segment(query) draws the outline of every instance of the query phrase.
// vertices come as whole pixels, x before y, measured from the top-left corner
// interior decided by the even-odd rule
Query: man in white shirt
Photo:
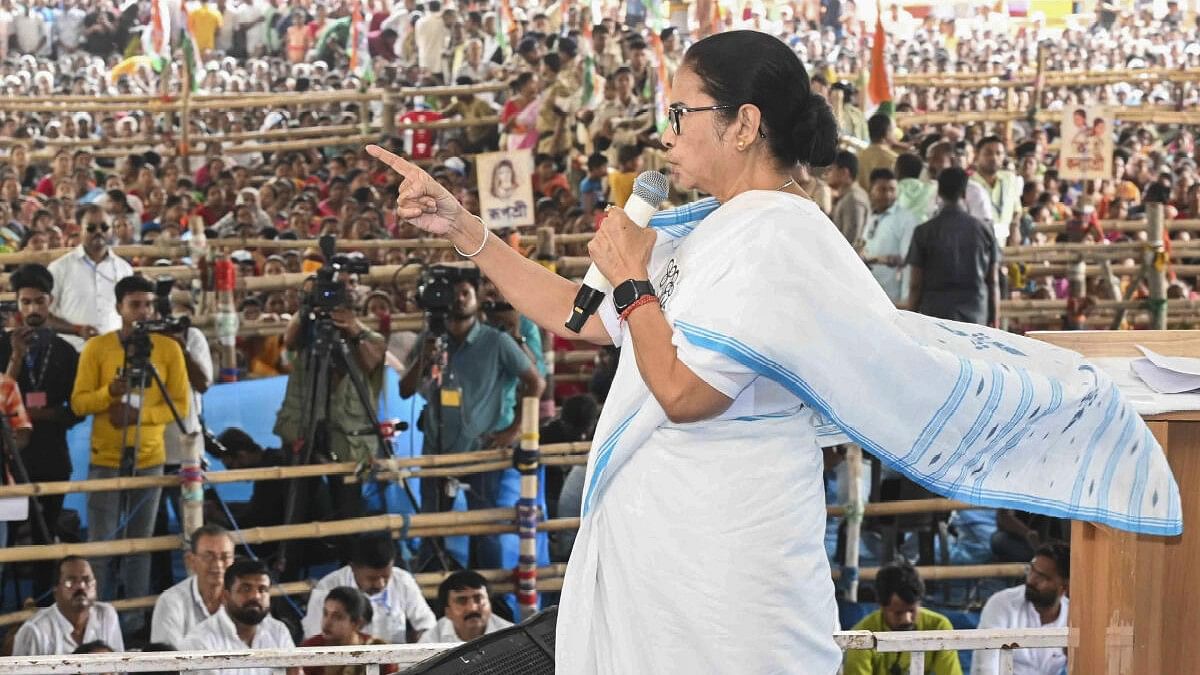
[[[869,197],[872,213],[868,220],[864,233],[865,242],[861,254],[871,269],[873,275],[894,304],[906,302],[908,292],[908,282],[907,268],[904,264],[914,231],[919,223],[912,213],[900,207],[896,202],[898,188],[896,176],[890,168],[876,168],[869,177]]]
[[[327,575],[318,582],[310,594],[306,615],[302,624],[306,638],[322,633],[321,625],[325,596],[334,588],[342,586],[356,587],[372,601],[373,617],[365,632],[386,642],[401,644],[408,642],[407,632],[410,626],[416,640],[435,625],[436,619],[413,576],[400,568],[394,567],[395,545],[388,533],[361,535],[356,541],[349,564]]]
[[[981,139],[976,145],[975,171],[970,181],[979,185],[985,190],[992,215],[992,223],[997,239],[1001,246],[1009,245],[1020,211],[1020,197],[1023,190],[1024,182],[1020,176],[1003,168],[1006,155],[1006,148],[1003,140],[997,136],[988,136]]]
[[[295,647],[291,634],[283,623],[270,616],[270,592],[271,580],[266,565],[260,561],[243,559],[232,564],[225,572],[222,608],[212,616],[195,626],[184,639],[180,649],[186,651],[220,651],[252,649],[290,649]],[[207,675],[267,675],[282,674],[284,669],[256,668],[195,671]]]
[[[994,228],[995,215],[986,190],[983,185],[971,179],[967,186],[965,198],[961,204],[969,215]],[[928,175],[931,180],[936,181],[941,171],[952,166],[960,165],[959,158],[955,152],[953,145],[947,141],[941,141],[928,148]],[[941,204],[934,189],[932,196],[936,203],[934,210],[940,210]],[[1007,240],[1007,234],[1004,239],[997,239],[1002,247]]]
[[[433,630],[427,632],[420,638],[419,643],[448,643],[453,644],[471,641],[485,634],[489,634],[511,626],[510,622],[494,615],[491,608],[487,582],[480,574],[471,570],[461,570],[450,575],[439,586],[438,598],[444,612],[443,618],[439,620]]]
[[[110,250],[111,226],[102,208],[94,203],[80,207],[77,219],[82,230],[83,241],[77,249],[51,262],[47,267],[54,279],[54,287],[60,290],[55,294],[51,310],[51,327],[74,332],[63,338],[80,350],[85,339],[101,334],[119,330],[123,324],[116,307],[115,285],[123,278],[133,274],[132,266]]]
[[[1070,571],[1070,549],[1066,543],[1050,543],[1037,548],[1024,584],[998,592],[990,597],[983,608],[978,629],[1048,628],[1068,627],[1069,601],[1067,595]],[[1067,658],[1063,650],[1058,648],[1014,649],[1014,675],[1059,675],[1066,668]],[[999,654],[997,650],[974,651],[971,675],[996,675],[999,671]]]
[[[449,37],[449,28],[452,24],[457,14],[451,9],[442,10],[440,0],[430,0],[427,14],[417,21],[414,27],[419,67],[431,73],[441,73],[443,69],[443,57]]]
[[[30,6],[18,7],[13,18],[13,27],[18,49],[22,54],[48,55],[50,47],[50,31],[45,19],[40,12]]]
[[[82,36],[83,24],[87,16],[87,11],[78,6],[78,2],[66,2],[63,10],[54,23],[54,29],[55,41],[60,49],[60,56],[65,53],[73,52],[78,48]]]
[[[40,610],[22,625],[14,639],[13,656],[69,655],[82,644],[97,641],[104,642],[117,652],[125,651],[117,613],[111,604],[96,602],[96,581],[89,563],[80,556],[68,556],[58,563],[58,578],[54,591],[55,604]]]
[[[234,562],[234,543],[228,532],[219,526],[208,524],[197,529],[191,536],[191,549],[184,555],[186,567],[191,573],[187,578],[163,592],[156,601],[151,621],[151,642],[179,646],[194,627],[216,614],[222,608],[225,572]]]

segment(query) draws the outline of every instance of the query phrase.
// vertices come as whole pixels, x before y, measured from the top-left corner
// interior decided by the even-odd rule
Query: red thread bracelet
[[[636,309],[652,302],[656,303],[659,301],[656,295],[644,295],[636,300],[621,313],[619,318],[622,322],[626,321],[629,315]]]

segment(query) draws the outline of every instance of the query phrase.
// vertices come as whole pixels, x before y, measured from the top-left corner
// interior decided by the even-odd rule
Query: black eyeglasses
[[[731,104],[727,105],[719,105],[699,107],[690,107],[676,103],[668,106],[667,111],[668,119],[672,130],[676,136],[680,135],[682,114],[696,112],[704,112],[737,108],[741,106]],[[765,134],[760,129],[759,136],[765,138]]]
[[[102,232],[109,232],[110,226],[106,221],[101,223],[91,223],[86,226],[86,231],[89,233],[95,233],[98,229]]]
[[[668,118],[671,128],[675,135],[680,135],[681,118],[685,113],[714,111],[728,109],[738,107],[733,105],[719,105],[700,107],[688,107],[681,104],[670,104],[667,109]]]

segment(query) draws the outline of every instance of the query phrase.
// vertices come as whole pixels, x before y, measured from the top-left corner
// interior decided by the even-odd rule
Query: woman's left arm
[[[649,303],[635,309],[628,316],[626,322],[631,334],[636,361],[641,375],[647,386],[673,423],[695,422],[719,415],[732,405],[733,400],[704,381],[679,359],[678,351],[672,341],[673,331],[658,303]],[[620,208],[612,208],[588,248],[594,262],[606,278],[618,285],[628,279],[649,280],[648,266],[656,238],[654,231],[637,227]]]

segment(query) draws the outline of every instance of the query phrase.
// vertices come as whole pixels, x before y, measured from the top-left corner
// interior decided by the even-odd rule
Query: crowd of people
[[[1200,100],[1196,80],[1139,79],[1094,85],[1045,84],[1037,100],[1032,78],[1040,53],[1052,73],[1200,67],[1200,24],[1173,2],[1157,15],[1146,3],[1101,2],[1094,14],[1057,25],[1043,17],[1012,18],[1001,3],[941,3],[919,19],[899,3],[883,3],[892,73],[1029,79],[1030,86],[1011,88],[933,82],[895,87],[895,115],[865,113],[862,78],[875,23],[870,7],[832,0],[727,7],[716,3],[672,4],[665,23],[634,2],[619,17],[606,6],[520,3],[377,2],[115,2],[8,2],[0,11],[0,97],[155,95],[188,87],[182,62],[131,61],[159,10],[194,43],[201,63],[195,84],[199,93],[274,93],[458,85],[460,93],[407,97],[396,112],[398,122],[460,118],[475,125],[451,130],[411,129],[380,144],[426,165],[433,177],[478,212],[476,153],[501,150],[532,154],[535,224],[564,234],[593,232],[607,205],[624,205],[640,171],[664,167],[662,96],[688,45],[706,30],[752,28],[777,34],[809,68],[815,91],[831,100],[847,145],[829,168],[796,167],[793,178],[832,220],[897,305],[935,316],[1023,330],[1031,320],[1004,316],[1003,300],[1067,298],[1066,276],[1004,261],[1002,247],[1086,242],[1098,245],[1146,236],[1104,223],[1141,218],[1150,202],[1164,203],[1168,220],[1200,219],[1200,182],[1193,126],[1123,123],[1118,115],[1108,178],[1076,182],[1060,178],[1058,124],[911,123],[905,113],[1162,105],[1184,109]],[[167,386],[132,405],[120,368],[121,343],[138,321],[197,313],[190,294],[175,292],[169,309],[156,306],[152,285],[133,276],[135,267],[193,265],[183,245],[173,255],[121,258],[112,246],[185,241],[203,231],[210,238],[302,240],[329,233],[350,240],[415,238],[417,230],[394,215],[398,182],[358,145],[291,151],[248,151],[222,134],[381,122],[378,104],[322,102],[234,110],[201,108],[191,116],[193,142],[204,156],[182,161],[178,117],[140,112],[0,111],[0,244],[5,252],[73,249],[46,267],[27,264],[9,278],[20,309],[0,342],[3,401],[26,416],[15,423],[31,481],[68,480],[71,470],[65,432],[83,417],[94,416],[89,477],[173,473],[189,448],[205,445],[197,423],[202,395],[214,382],[214,362],[200,328],[154,337],[154,362]],[[185,588],[146,556],[63,562],[34,570],[34,592],[55,603],[15,634],[19,653],[65,653],[148,633],[147,643],[174,646],[282,645],[319,635],[330,644],[468,636],[460,620],[436,620],[408,574],[365,544],[311,596],[302,629],[261,622],[272,577],[254,562],[233,562],[232,541],[217,529],[193,536]],[[542,332],[512,309],[485,278],[455,277],[444,345],[454,368],[437,380],[440,343],[426,330],[391,329],[392,318],[420,312],[415,283],[371,284],[364,274],[341,274],[348,300],[332,314],[375,395],[387,366],[401,373],[401,394],[456,401],[425,412],[425,452],[460,452],[511,444],[519,432],[521,395],[544,399],[543,442],[588,440],[615,368],[616,352],[602,349],[594,363],[556,369],[590,375],[590,381],[554,381],[545,359],[583,346]],[[866,528],[863,551],[884,564],[896,553],[924,563],[1034,562],[1027,585],[1070,576],[1048,544],[1070,536],[1065,523],[1015,511],[953,513],[939,556],[886,528]],[[290,376],[275,429],[287,448],[302,437],[310,308],[307,290],[280,285],[272,291],[236,293],[241,321],[281,327],[237,340],[239,378]],[[150,536],[173,498],[155,489],[93,494],[88,503],[89,540]],[[351,380],[339,371],[330,395],[341,414],[321,421],[328,438],[312,461],[370,461],[374,440]],[[312,273],[326,261],[316,248],[244,248],[230,252],[241,277]],[[294,520],[365,514],[358,483],[333,478],[311,482],[316,498],[296,505]],[[288,488],[264,481],[246,506],[206,514],[231,527],[284,523]],[[221,461],[230,468],[285,464],[287,451],[262,447],[239,429],[221,433]],[[434,264],[459,259],[450,249],[364,248],[351,254],[375,265]],[[12,526],[12,543],[66,540],[60,496],[36,500],[48,528]],[[546,475],[551,515],[578,515],[583,469]],[[466,493],[472,508],[499,506],[513,473],[474,476]],[[148,623],[130,612],[121,621],[98,600],[147,595],[167,588]],[[1091,278],[1087,297],[1148,297],[1135,278]],[[507,564],[495,541],[480,536],[461,566],[489,569]],[[911,605],[922,596],[906,571],[879,603]],[[903,479],[886,471],[872,497],[911,496]],[[148,439],[128,458],[124,434],[141,411]],[[439,604],[447,607],[482,585],[471,579],[443,589]],[[837,501],[840,453],[827,450],[829,501]],[[828,554],[841,563],[840,521],[830,519]],[[1173,278],[1169,297],[1192,297],[1195,278]],[[339,558],[291,556],[286,573]],[[430,481],[424,499],[439,500],[457,481]],[[1086,305],[1049,325],[1088,325]],[[186,419],[176,430],[165,403],[169,397]],[[566,559],[570,537],[555,540],[554,555]],[[567,244],[557,254],[586,255],[583,244]],[[441,555],[432,548],[417,556],[420,565]],[[1190,239],[1186,223],[1171,237]]]

